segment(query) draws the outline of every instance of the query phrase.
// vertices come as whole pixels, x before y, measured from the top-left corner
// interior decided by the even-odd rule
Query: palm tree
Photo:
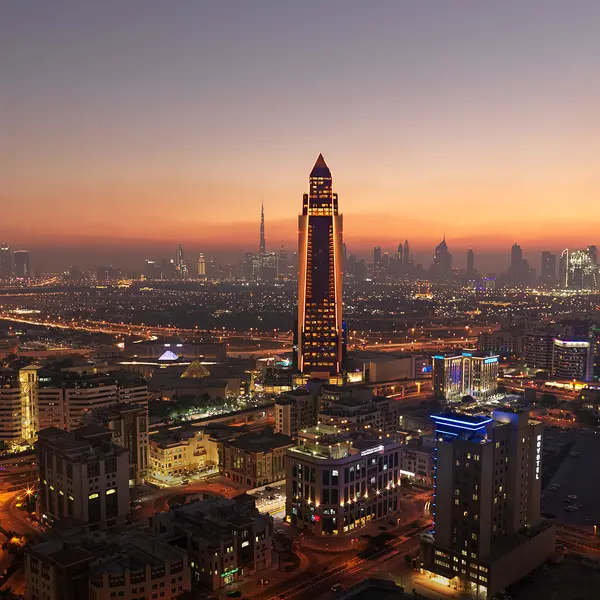
[[[0,590],[0,600],[21,600],[23,597],[15,592],[10,585],[1,589]]]

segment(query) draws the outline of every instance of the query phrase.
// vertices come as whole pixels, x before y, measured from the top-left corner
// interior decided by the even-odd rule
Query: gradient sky
[[[445,232],[457,266],[464,266],[464,252],[471,244],[487,269],[506,268],[511,245],[516,239],[536,266],[539,250],[600,243],[600,4],[599,0],[301,0],[173,0],[34,1],[8,0],[0,4],[0,239],[34,250],[33,262],[51,269],[71,254],[93,264],[119,256],[122,263],[138,264],[142,257],[169,252],[180,241],[189,251],[257,250],[260,203],[264,196],[269,246],[294,248],[297,216],[313,160],[322,151],[331,168],[345,221],[344,234],[350,250],[368,255],[375,242],[389,250],[408,237],[420,261],[428,265],[433,248]]]

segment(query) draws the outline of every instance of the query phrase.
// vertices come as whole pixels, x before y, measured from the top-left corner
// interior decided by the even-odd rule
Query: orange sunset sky
[[[47,5],[4,2],[0,8],[1,140],[0,241],[32,249],[32,261],[46,269],[63,268],[75,261],[89,267],[108,260],[135,267],[144,258],[170,253],[178,242],[192,255],[198,252],[236,254],[257,249],[261,197],[265,206],[268,245],[295,247],[296,221],[312,164],[321,151],[331,168],[340,203],[348,250],[369,258],[375,243],[390,251],[407,237],[418,261],[427,266],[435,245],[445,232],[456,266],[464,266],[464,251],[472,245],[482,270],[505,270],[512,242],[517,241],[535,267],[541,251],[600,243],[600,72],[600,2],[578,0],[574,4],[551,0],[494,3],[410,1],[368,3],[347,1],[289,3],[263,2],[182,2],[175,12],[160,1],[83,3],[58,0]]]

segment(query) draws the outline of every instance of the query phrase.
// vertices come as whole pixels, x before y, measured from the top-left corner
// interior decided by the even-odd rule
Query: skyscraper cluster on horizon
[[[19,280],[27,280],[32,276],[30,262],[29,250],[12,250],[8,243],[0,243],[0,281],[9,281],[14,279]]]

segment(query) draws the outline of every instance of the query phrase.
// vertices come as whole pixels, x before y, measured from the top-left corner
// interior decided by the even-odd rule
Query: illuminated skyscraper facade
[[[343,346],[342,301],[342,216],[338,214],[338,196],[332,192],[332,180],[331,173],[322,155],[319,156],[310,174],[308,194],[304,194],[302,213],[299,217],[299,244],[298,255],[299,269],[298,292],[298,315],[295,339],[295,366],[300,373],[311,377],[326,379],[340,375],[342,368]]]

